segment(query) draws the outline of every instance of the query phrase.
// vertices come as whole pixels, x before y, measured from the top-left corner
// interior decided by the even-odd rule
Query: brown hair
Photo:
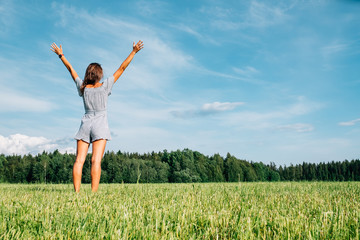
[[[98,82],[102,79],[103,75],[103,71],[101,65],[97,63],[92,63],[87,67],[85,75],[84,80],[81,87],[80,88],[81,93],[83,94],[84,92],[84,88],[89,84],[94,84]]]

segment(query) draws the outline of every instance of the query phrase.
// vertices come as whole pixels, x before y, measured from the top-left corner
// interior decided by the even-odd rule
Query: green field
[[[83,185],[80,194],[73,193],[72,185],[16,184],[0,184],[0,239],[359,239],[360,217],[360,182],[280,182],[278,183],[225,183],[169,184],[101,184],[98,193],[91,193],[89,185]]]

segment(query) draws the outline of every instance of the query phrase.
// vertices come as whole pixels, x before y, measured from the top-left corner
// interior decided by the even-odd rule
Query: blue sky
[[[15,1],[1,0],[0,6],[0,82],[2,87],[0,111],[0,154],[24,154],[55,150],[75,152],[75,142],[73,138],[79,127],[83,109],[82,101],[68,72],[50,48],[52,41],[62,45],[65,55],[82,78],[89,62],[102,63],[105,77],[111,76],[131,51],[133,41],[143,40],[145,45],[116,84],[109,99],[108,114],[113,140],[108,142],[107,150],[143,153],[147,152],[188,148],[209,155],[230,153],[238,158],[250,161],[287,165],[305,162],[322,162],[360,158],[360,74],[360,3],[356,1],[145,1]]]

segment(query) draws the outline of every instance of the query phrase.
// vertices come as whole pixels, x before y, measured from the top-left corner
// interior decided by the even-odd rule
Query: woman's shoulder
[[[103,83],[103,84],[105,87],[112,86],[114,83],[114,77],[113,76],[109,76],[111,77],[106,78]]]
[[[113,83],[114,81],[114,76],[111,76],[107,78],[104,80],[104,84],[105,82],[108,83]]]
[[[74,79],[75,83],[78,84],[80,83],[81,85],[83,81],[80,77],[78,77]]]
[[[83,81],[84,80],[80,79],[80,77],[77,77],[77,79],[76,77],[74,81],[75,83],[80,97],[81,96],[84,94],[81,92],[81,88]]]
[[[108,93],[109,96],[111,94],[111,90],[113,86],[114,82],[114,77],[112,76],[109,77],[104,80],[103,86],[106,90]]]

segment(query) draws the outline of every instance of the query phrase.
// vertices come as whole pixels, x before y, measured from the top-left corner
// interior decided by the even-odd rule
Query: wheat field
[[[360,182],[285,182],[267,183],[208,183],[186,184],[101,184],[98,193],[91,193],[90,185],[83,185],[80,194],[74,193],[71,184],[48,185],[42,184],[0,184],[0,239],[359,239],[360,217]]]

